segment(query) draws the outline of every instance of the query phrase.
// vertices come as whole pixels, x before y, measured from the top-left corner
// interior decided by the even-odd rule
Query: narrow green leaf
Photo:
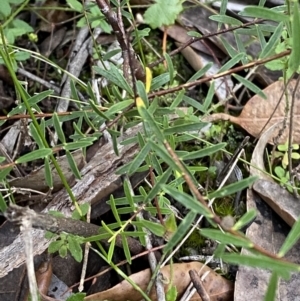
[[[44,144],[43,141],[37,131],[33,123],[30,123],[29,125],[29,129],[30,133],[32,136],[34,140],[38,145],[40,149],[43,148],[44,148]]]
[[[239,62],[241,61],[241,60],[245,55],[245,53],[239,53],[232,58],[219,69],[218,73],[221,73],[228,70],[234,66]]]
[[[103,231],[105,231],[109,233],[111,237],[112,235],[113,237],[114,233],[111,229],[113,229],[113,224],[107,225],[106,224],[102,219],[101,224],[103,228]],[[119,223],[115,223],[114,227],[119,227]],[[101,231],[101,228],[100,229]]]
[[[128,263],[130,264],[132,263],[130,251],[128,244],[128,242],[126,237],[127,236],[123,234],[125,233],[121,233],[122,245],[125,257]]]
[[[194,123],[186,124],[173,126],[165,129],[164,132],[165,135],[169,135],[183,132],[196,131],[202,129],[206,124],[207,123],[200,122],[196,122]]]
[[[150,221],[146,220],[141,220],[143,221],[133,221],[132,224],[135,225],[139,225],[140,227],[144,227],[148,229],[154,234],[160,237],[162,237],[165,231],[164,227],[162,225],[155,222]]]
[[[106,240],[110,238],[111,236],[111,235],[107,233],[103,233],[98,235],[87,237],[89,238],[83,239],[83,243],[88,242],[95,242],[100,241],[106,239]]]
[[[133,199],[133,195],[132,195],[128,180],[127,178],[126,178],[123,184],[124,191],[126,199],[126,203],[130,205],[131,211],[131,212],[135,212],[136,208],[136,207],[135,203]]]
[[[157,195],[161,190],[161,186],[166,183],[169,179],[172,173],[172,169],[170,166],[163,174],[162,176],[156,178],[156,182],[154,186],[152,188],[147,196],[145,197],[146,203],[148,203],[156,197]]]
[[[94,112],[106,120],[110,120],[108,116],[107,118],[107,114],[106,116],[102,111],[100,111],[98,107],[94,101],[95,100],[90,99],[89,102],[89,103],[91,106]]]
[[[212,218],[213,216],[212,212],[198,201],[194,198],[188,194],[180,191],[179,190],[167,185],[162,185],[162,189],[177,201],[186,207],[186,208],[203,215],[208,218]]]
[[[243,77],[236,74],[233,74],[234,77],[246,87],[250,90],[257,94],[261,97],[265,99],[267,99],[267,98],[263,91],[258,87],[254,84],[248,80],[244,78]]]
[[[144,83],[140,82],[142,81],[137,81],[136,86],[138,95],[139,95],[144,102],[146,106],[147,109],[149,106],[149,102],[147,94]]]
[[[164,56],[166,60],[169,74],[170,76],[170,85],[172,85],[174,80],[174,68],[173,63],[171,57],[167,54],[169,53],[165,53]]]
[[[229,25],[235,26],[239,26],[243,24],[241,21],[235,18],[229,16],[223,15],[212,15],[208,18],[214,21]]]
[[[41,132],[43,136],[44,138],[45,136],[45,132],[46,128],[45,123],[45,118],[41,118],[40,121],[40,125],[39,125]]]
[[[159,145],[151,140],[149,140],[150,145],[151,143],[151,148],[156,154],[157,155],[166,163],[175,170],[178,170],[179,172],[179,169],[172,158],[166,150],[165,148],[160,145]]]
[[[59,139],[62,142],[60,143],[65,143],[66,141],[64,133],[62,129],[62,127],[60,121],[59,121],[57,113],[55,112],[53,115],[53,119],[54,127]]]
[[[122,102],[124,99],[124,98],[121,93],[120,91],[121,90],[117,88],[119,87],[113,86],[112,89],[112,94],[116,99],[118,102]]]
[[[116,48],[116,49],[111,50],[105,53],[102,58],[103,61],[107,61],[108,60],[112,57],[121,52],[121,49],[120,48]]]
[[[115,172],[116,174],[121,175],[127,174],[131,164],[131,162],[130,162],[126,164],[125,164],[122,166],[118,168],[117,169]]]
[[[265,58],[267,57],[275,51],[276,45],[280,42],[280,38],[283,30],[283,22],[280,22],[272,35],[269,39],[267,43],[264,48],[263,47],[260,55],[259,58]]]
[[[300,272],[300,266],[296,264],[289,262],[275,259],[263,256],[258,256],[238,254],[232,254],[224,253],[221,257],[224,261],[230,263],[239,265],[243,265],[275,271],[279,274],[278,275],[286,279],[290,278],[289,277],[291,272]]]
[[[45,149],[39,149],[31,152],[25,155],[18,158],[15,162],[17,164],[24,163],[35,160],[43,158],[52,154],[52,149],[48,148],[43,148]]]
[[[45,172],[45,179],[47,184],[50,189],[54,188],[53,187],[53,181],[52,172],[49,160],[48,156],[47,158],[46,156],[44,160]]]
[[[249,248],[253,248],[253,244],[248,238],[244,237],[238,237],[233,235],[229,233],[223,233],[222,231],[214,229],[201,229],[200,231],[203,236],[219,241],[220,243],[227,244],[232,244],[239,247]]]
[[[189,169],[192,173],[193,171],[198,172],[207,171],[208,169],[208,167],[202,166],[189,166]]]
[[[165,221],[165,230],[169,233],[174,234],[172,233],[176,232],[177,228],[176,218],[174,213],[172,212],[171,212]]]
[[[6,211],[7,207],[6,201],[4,199],[2,193],[0,193],[0,212],[4,213],[2,212]]]
[[[74,175],[76,179],[81,179],[81,175],[79,170],[78,169],[77,165],[70,151],[66,150],[66,155],[68,162],[73,174]]]
[[[226,15],[227,8],[228,2],[228,0],[222,0],[221,2],[220,11],[220,15]]]
[[[78,126],[80,130],[82,127],[78,125],[80,124],[79,121],[83,119],[82,118],[83,116],[84,119],[91,128],[92,129],[96,132],[99,131],[99,127],[98,129],[95,125],[95,121],[90,119],[87,112],[88,111],[84,111],[84,113],[82,117],[81,115],[79,118],[77,126]],[[99,123],[100,124],[104,123],[104,120],[106,119],[101,120],[101,116],[100,118]],[[83,136],[85,136],[84,134]]]
[[[106,130],[108,131],[111,136],[112,139],[113,149],[116,155],[119,156],[118,144],[118,140],[117,139],[120,134],[119,132],[111,130],[111,129]]]
[[[298,219],[294,224],[288,235],[285,240],[278,254],[281,258],[282,257],[296,244],[300,237],[300,219]]]
[[[264,36],[259,26],[256,26],[257,34],[257,36],[259,40],[261,47],[261,49],[264,49],[266,45],[266,41]]]
[[[73,79],[71,79],[70,84],[71,91],[71,95],[72,99],[79,101],[80,101],[79,96],[78,98],[78,93]]]
[[[170,77],[169,73],[164,73],[152,79],[150,91],[152,91],[160,88],[164,85],[170,81]]]
[[[274,271],[273,270],[272,274],[271,278],[270,278],[267,291],[264,298],[265,301],[272,301],[276,299],[276,291],[279,279],[278,274]]]
[[[214,252],[215,257],[220,257],[218,258],[222,257],[222,256],[226,251],[226,245],[224,244],[218,244],[217,247]]]
[[[209,90],[206,96],[204,101],[203,106],[204,111],[207,111],[210,106],[212,101],[215,94],[215,81],[211,81],[210,83]]]
[[[151,130],[158,140],[162,143],[163,143],[164,139],[165,139],[162,132],[159,128],[153,116],[150,115],[145,106],[142,105],[137,107],[139,112],[139,113],[143,119],[149,126],[151,129]]]
[[[74,121],[72,124],[75,132],[82,138],[83,137],[85,137],[84,133],[82,132],[80,127],[78,127],[78,126]]]
[[[90,82],[91,81],[88,81],[86,91],[87,92],[89,96],[92,100],[94,104],[97,102],[92,86]]]
[[[168,242],[163,251],[165,253],[163,254],[168,254],[173,248],[177,246],[180,241],[184,238],[187,232],[194,221],[197,215],[197,213],[192,211],[190,211],[181,222],[176,231],[171,237]]]
[[[252,209],[251,209],[245,213],[237,222],[232,228],[234,230],[238,230],[242,228],[247,225],[254,220],[257,214],[256,210]]]
[[[231,57],[233,57],[237,55],[238,53],[238,51],[227,41],[228,40],[222,37],[220,37],[221,41],[222,41],[222,45],[224,46],[226,50],[228,55]]]
[[[148,108],[148,112],[153,115],[157,110],[158,109],[160,109],[158,103],[158,98],[154,98],[154,99],[150,104]]]
[[[194,99],[185,95],[183,96],[183,100],[191,106],[195,108],[201,112],[204,113],[206,113],[204,107],[204,106]]]
[[[258,6],[263,7],[264,7],[264,6],[266,2],[266,0],[260,0]]]
[[[246,54],[246,50],[244,44],[244,43],[241,38],[241,34],[240,36],[236,31],[234,31],[234,35],[237,46],[237,49],[239,53],[244,53],[245,55],[245,56],[241,58],[242,63],[245,64],[248,62],[248,56]]]
[[[183,99],[183,95],[184,95],[186,91],[185,90],[181,90],[176,96],[176,97],[172,103],[170,107],[172,109],[177,108],[180,103],[181,103]]]
[[[112,64],[110,64],[110,66],[109,70],[107,70],[100,68],[96,66],[94,68],[95,72],[101,75],[108,80],[122,89],[123,89],[128,92],[131,97],[133,94],[132,89],[125,79],[120,70]]]
[[[112,261],[112,258],[114,253],[115,245],[115,238],[111,240],[108,252],[107,261],[109,263],[113,262]]]
[[[244,8],[244,10],[239,13],[239,15],[251,17],[256,18],[260,18],[274,21],[279,22],[288,22],[289,20],[289,16],[282,13],[283,12],[279,12],[269,9],[271,8],[267,8],[255,6],[248,6]]]
[[[122,222],[119,216],[118,211],[116,207],[116,205],[114,201],[114,197],[111,193],[110,198],[110,206],[113,214],[115,218],[117,223],[118,223],[119,227],[122,227]]]
[[[208,70],[212,67],[213,63],[209,62],[211,63],[208,63],[201,69],[196,72],[187,82],[191,82],[196,80],[200,78],[204,75],[205,75]]]
[[[94,140],[96,140],[96,138],[94,137],[88,137],[90,138],[85,138],[85,140],[81,140],[76,142],[71,142],[64,145],[63,148],[66,150],[75,150],[79,148],[83,148],[92,145]]]
[[[53,90],[47,90],[37,94],[32,97],[28,98],[28,100],[27,100],[30,106],[31,107],[38,103],[44,99],[52,94],[53,94]],[[15,108],[8,113],[7,116],[11,116],[17,114],[24,113],[24,112],[26,109],[26,107],[24,103],[20,104]]]
[[[159,176],[161,176],[163,174],[163,170],[161,164],[158,159],[156,155],[153,153],[151,153],[149,154],[150,158],[150,164],[154,169]]]
[[[294,2],[293,16],[292,23],[292,51],[289,60],[289,68],[292,72],[296,72],[298,69],[300,65],[300,47],[299,43],[300,29],[300,22],[299,7],[298,2]]]
[[[149,143],[147,143],[140,151],[137,156],[133,159],[128,171],[129,176],[130,175],[136,172],[136,171],[145,160],[146,156],[147,156],[151,149],[151,144]]]
[[[199,32],[195,31],[188,31],[187,34],[189,36],[197,38],[202,37],[202,36]]]
[[[228,185],[224,187],[219,190],[213,192],[208,195],[209,200],[210,199],[215,198],[219,198],[227,196],[242,190],[248,187],[252,184],[257,180],[257,177],[256,176],[252,176],[238,182]]]
[[[105,115],[109,117],[117,113],[119,113],[121,112],[129,106],[134,103],[133,99],[129,99],[115,104],[108,109]]]
[[[215,145],[209,146],[207,147],[198,151],[194,151],[189,153],[188,154],[181,157],[182,160],[191,160],[201,158],[206,156],[210,156],[210,155],[215,153],[225,148],[225,147],[227,143],[220,143]]]

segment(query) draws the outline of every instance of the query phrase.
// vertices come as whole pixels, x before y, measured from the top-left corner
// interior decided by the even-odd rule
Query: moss
[[[183,256],[190,256],[191,254],[191,250],[195,250],[199,255],[201,249],[204,245],[205,239],[200,233],[199,230],[195,230],[189,237],[184,244],[180,251],[180,255]]]
[[[233,203],[233,199],[229,197],[224,198],[215,200],[214,205],[213,203],[213,208],[216,214],[222,217],[227,216],[229,215],[234,216],[235,214]]]

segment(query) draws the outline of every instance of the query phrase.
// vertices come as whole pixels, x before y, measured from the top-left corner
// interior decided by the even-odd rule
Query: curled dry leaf
[[[265,179],[271,181],[273,181],[272,177],[268,175],[265,168],[264,159],[264,155],[266,147],[268,142],[274,134],[274,133],[278,133],[279,130],[282,126],[282,122],[278,122],[276,123],[271,126],[266,130],[264,132],[259,139],[252,154],[250,168],[250,175],[253,176],[257,176],[261,179]]]
[[[258,137],[266,124],[265,131],[274,124],[280,121],[283,121],[285,117],[286,105],[286,98],[283,96],[277,108],[276,107],[284,91],[284,85],[282,81],[277,81],[263,90],[268,99],[264,99],[260,96],[256,95],[249,100],[245,106],[241,114],[237,117],[222,113],[213,114],[204,118],[203,121],[212,122],[223,120],[229,121],[240,126],[253,136]],[[293,143],[300,143],[300,91],[297,91],[295,95],[296,98],[294,112],[293,137]],[[288,101],[290,106],[296,82],[295,80],[290,82],[287,88]],[[287,125],[283,133],[278,142],[282,144],[286,142],[288,138],[289,120],[288,116]],[[273,139],[277,136],[277,132],[269,139],[269,143],[273,144]],[[268,121],[272,113],[273,115],[270,121]]]
[[[201,268],[200,277],[209,270],[210,272],[203,281],[204,288],[208,292],[211,301],[215,301],[219,300],[226,301],[232,300],[233,296],[233,283],[219,275],[208,267],[198,262],[193,262],[189,263],[183,263],[173,264],[171,272],[169,265],[162,268],[160,271],[164,280],[164,285],[165,293],[168,289],[168,285],[174,284],[180,297],[189,284],[191,280],[188,272],[193,269],[199,271]],[[125,280],[108,290],[85,297],[84,301],[98,301],[103,300],[126,301],[126,300],[137,301],[142,300],[141,294],[136,290]],[[131,275],[130,279],[136,283],[145,292],[151,277],[151,272],[149,268],[138,273]],[[152,288],[149,296],[152,301],[156,301],[157,299],[155,289]],[[200,301],[202,300],[196,292],[191,300],[196,301]]]
[[[300,214],[300,202],[283,187],[276,183],[274,181],[271,177],[264,173],[265,169],[264,162],[264,153],[267,142],[272,134],[278,132],[278,129],[282,127],[282,122],[278,122],[274,124],[266,130],[259,140],[256,146],[252,156],[250,170],[250,174],[259,176],[260,179],[255,182],[252,187],[253,189],[288,225],[292,226],[295,222]]]

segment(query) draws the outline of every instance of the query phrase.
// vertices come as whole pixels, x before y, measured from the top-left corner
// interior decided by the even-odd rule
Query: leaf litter
[[[285,240],[290,230],[289,225],[291,226],[295,220],[296,214],[299,214],[300,206],[299,200],[297,200],[282,187],[278,184],[265,172],[264,157],[265,148],[267,144],[274,132],[278,132],[282,122],[277,122],[266,130],[259,139],[253,152],[250,164],[250,175],[255,175],[259,177],[252,187],[247,190],[247,210],[254,208],[257,213],[256,219],[248,228],[246,234],[249,239],[269,251],[274,252],[278,252]],[[235,283],[235,292],[234,290],[235,301],[254,300],[263,300],[267,290],[267,284],[271,275],[271,271],[244,266],[240,266],[237,275]],[[275,300],[295,300],[299,285],[299,273],[294,273],[292,277],[287,281],[281,281],[278,285],[278,291],[280,293]],[[284,259],[294,262],[299,262],[300,241],[294,245]],[[242,249],[241,254],[249,254],[249,251]],[[245,293],[247,291],[247,298]],[[278,215],[274,214],[275,211]]]
[[[182,294],[189,284],[191,280],[188,272],[193,269],[200,270],[201,268],[200,277],[201,277],[208,272],[208,274],[203,282],[204,287],[209,294],[211,301],[221,300],[226,301],[232,300],[233,296],[233,283],[215,272],[207,266],[199,262],[192,262],[188,263],[179,263],[163,267],[160,271],[164,284],[165,293],[170,289],[172,285],[176,287],[178,295]],[[143,299],[141,294],[133,288],[131,284],[125,280],[108,290],[88,296],[83,300],[88,301],[105,300],[124,301],[129,300],[134,301],[138,301]],[[129,277],[134,282],[145,292],[151,278],[151,269],[147,269],[134,274]],[[150,293],[149,298],[153,301],[157,300],[155,289],[152,289]],[[196,292],[190,300],[195,301],[200,301],[202,300]]]
[[[257,95],[253,96],[244,107],[242,112],[238,117],[223,113],[219,113],[213,114],[202,119],[202,121],[210,122],[225,121],[229,121],[241,127],[254,137],[260,137],[262,130],[266,130],[276,123],[284,120],[286,115],[285,111],[287,107],[285,96],[281,97],[284,93],[285,90],[283,81],[278,81],[265,88],[263,91],[267,98],[266,100]],[[295,94],[296,99],[294,111],[293,132],[293,143],[300,144],[300,100],[300,93],[298,90]],[[290,106],[296,83],[295,79],[289,83],[286,92],[289,105],[289,112],[290,110]],[[288,140],[289,126],[289,113],[287,119],[287,123],[282,135],[278,140],[278,144],[283,144]],[[274,131],[274,134],[269,138],[268,143],[274,144],[273,139],[278,137],[278,131]]]

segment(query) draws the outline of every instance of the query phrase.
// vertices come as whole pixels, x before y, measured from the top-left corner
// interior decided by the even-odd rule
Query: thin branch
[[[248,26],[257,24],[261,23],[266,20],[261,19],[246,23],[242,25],[232,27],[225,29],[209,34],[196,38],[193,37],[185,43],[173,51],[168,54],[171,56],[173,56],[177,54],[184,49],[194,43],[198,41],[204,40],[214,36],[220,35],[229,32],[231,32],[238,29],[248,27]],[[158,60],[148,65],[149,68],[153,68],[154,67],[160,63],[161,63],[166,59],[163,57]]]

